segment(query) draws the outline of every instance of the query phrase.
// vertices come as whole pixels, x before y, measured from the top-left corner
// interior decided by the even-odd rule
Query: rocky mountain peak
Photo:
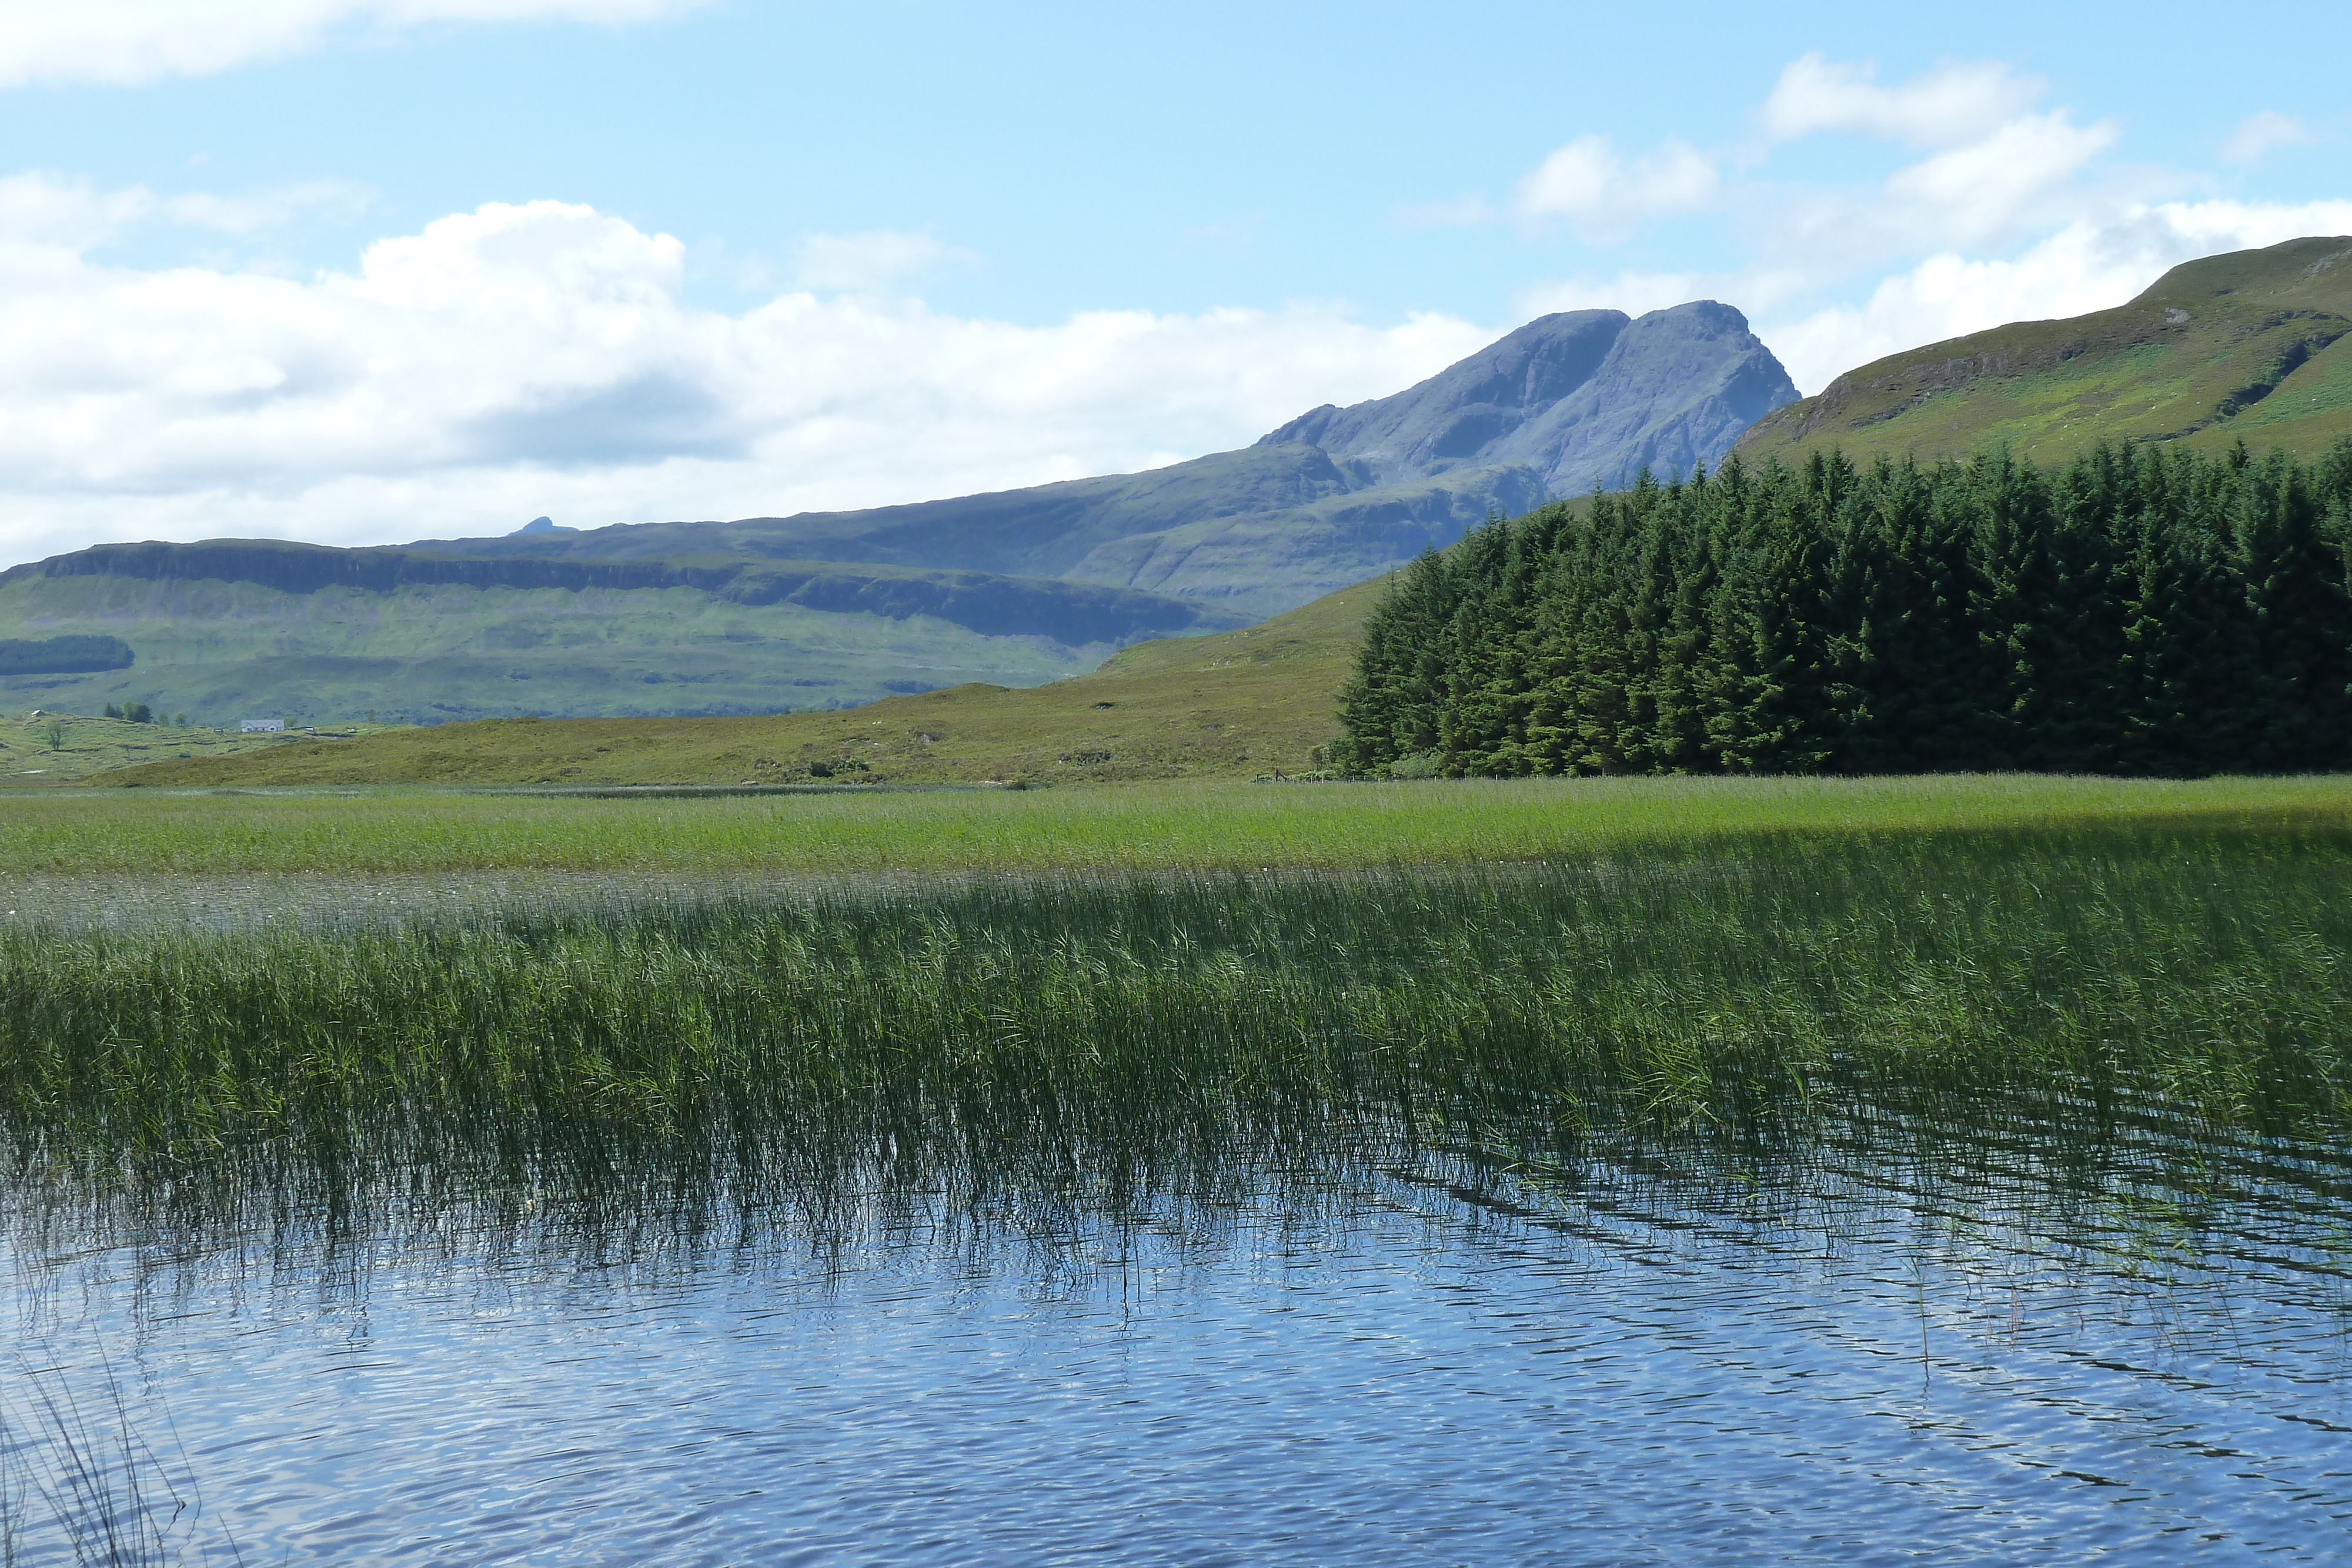
[[[1643,467],[1680,472],[1717,462],[1748,423],[1799,395],[1785,371],[1736,308],[1703,299],[1633,318],[1614,310],[1589,310],[1542,316],[1420,384],[1388,398],[1310,411],[1262,438],[1261,444],[1304,443],[1367,467],[1379,484],[1430,477],[1454,468],[1505,464],[1530,467],[1549,494],[1565,495],[1625,483]]]

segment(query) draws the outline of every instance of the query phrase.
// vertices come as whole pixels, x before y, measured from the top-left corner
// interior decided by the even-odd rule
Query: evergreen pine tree
[[[1443,556],[1426,550],[1404,573],[1370,614],[1356,668],[1341,695],[1339,713],[1344,732],[1328,753],[1340,770],[1356,773],[1376,772],[1400,758],[1434,749],[1438,744],[1445,675],[1443,639],[1449,633],[1457,597],[1454,577]]]
[[[2310,478],[2278,452],[2261,464],[2242,466],[2233,516],[2237,564],[2246,597],[2252,644],[2252,680],[2245,694],[2248,749],[2242,765],[2259,771],[2300,770],[2340,766],[2347,757],[2347,682],[2352,680],[2352,607],[2347,607],[2341,554],[2328,549],[2322,536],[2323,512]]]

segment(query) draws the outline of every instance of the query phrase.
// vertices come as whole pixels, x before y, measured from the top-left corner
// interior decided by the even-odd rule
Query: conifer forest
[[[2153,446],[2105,447],[2048,470],[1997,452],[1933,467],[1816,454],[1798,467],[1727,461],[1716,472],[1492,521],[1444,555],[1427,554],[1398,580],[1369,624],[1329,760],[1351,774],[1489,776],[1620,773],[1899,773],[2006,769],[2139,775],[2310,771],[2352,765],[2351,441],[2313,464],[2239,448],[2213,456]]]

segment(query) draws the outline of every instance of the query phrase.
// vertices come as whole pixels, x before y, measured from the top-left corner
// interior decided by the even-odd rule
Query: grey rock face
[[[1541,317],[1428,380],[1391,397],[1340,409],[1327,403],[1260,439],[1261,445],[1300,442],[1367,463],[1379,483],[1431,476],[1450,467],[1480,465],[1479,454],[1591,381],[1631,319],[1620,311],[1594,310]]]
[[[1737,310],[1716,301],[1696,301],[1634,319],[1606,309],[1542,317],[1423,383],[1387,399],[1311,411],[1262,439],[1261,444],[1310,442],[1339,458],[1362,463],[1384,484],[1433,476],[1453,468],[1517,465],[1534,471],[1546,492],[1558,497],[1622,486],[1645,466],[1662,475],[1717,464],[1748,423],[1799,395],[1785,371]]]

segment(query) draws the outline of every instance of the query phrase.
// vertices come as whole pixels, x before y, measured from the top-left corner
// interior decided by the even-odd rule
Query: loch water
[[[627,1205],[517,1190],[258,1204],[201,1225],[168,1206],[97,1224],[68,1192],[16,1198],[5,1262],[5,1483],[16,1563],[106,1561],[105,1526],[132,1560],[263,1563],[1720,1563],[2343,1562],[2352,1551],[2352,1169],[2324,1147],[2182,1140],[2148,1119],[2091,1141],[2011,1126],[1939,1136],[1821,1136],[1797,1151],[1599,1152],[1580,1166],[1530,1169],[1422,1148],[1311,1170],[1240,1172],[1119,1197],[837,1193],[818,1208],[712,1191]]]

